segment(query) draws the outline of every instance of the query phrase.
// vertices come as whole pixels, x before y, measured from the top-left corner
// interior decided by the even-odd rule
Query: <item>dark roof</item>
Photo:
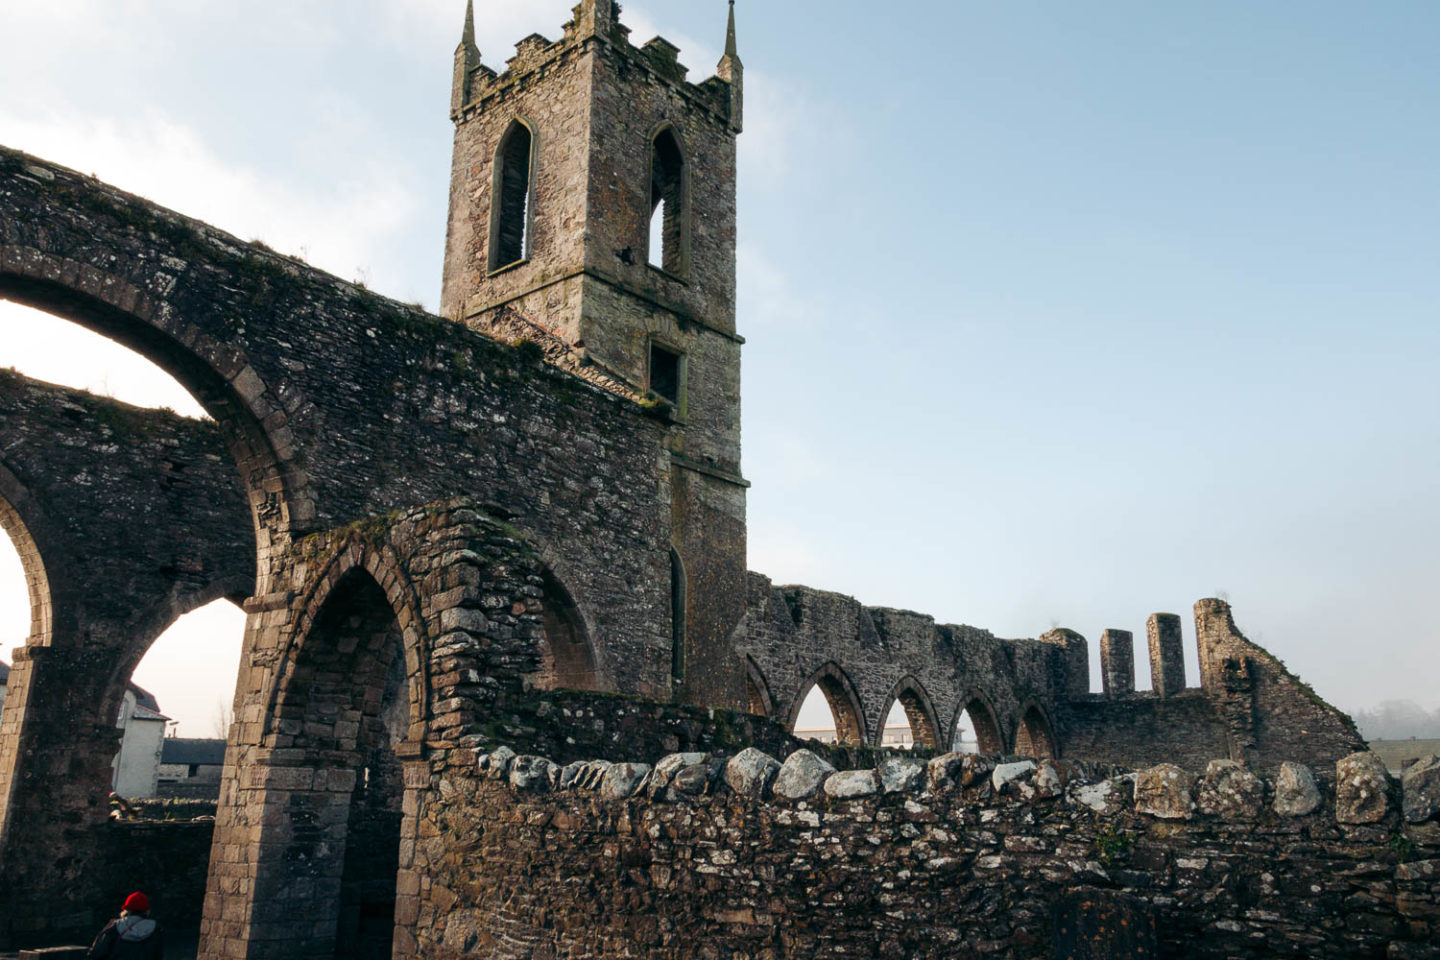
[[[137,706],[156,713],[160,713],[160,707],[157,700],[154,695],[133,683],[129,683],[129,690],[134,694]]]
[[[193,739],[167,738],[163,740],[161,762],[165,764],[178,764],[223,765],[226,745],[226,741],[218,739]]]

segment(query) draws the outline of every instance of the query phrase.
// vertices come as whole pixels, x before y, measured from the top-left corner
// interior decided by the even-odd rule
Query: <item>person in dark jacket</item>
[[[87,960],[163,960],[163,945],[162,932],[157,922],[149,917],[150,904],[144,892],[134,892],[126,899],[118,919],[110,921],[100,932],[87,954]]]

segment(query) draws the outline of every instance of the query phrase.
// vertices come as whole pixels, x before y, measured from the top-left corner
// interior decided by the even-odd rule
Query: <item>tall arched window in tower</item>
[[[489,270],[494,271],[527,259],[529,252],[535,138],[530,127],[522,121],[515,120],[501,139],[496,155],[493,184],[491,234],[489,249]]]
[[[684,681],[686,666],[686,623],[687,593],[686,578],[683,563],[677,551],[672,548],[670,552],[671,581],[672,629],[672,677],[677,681]]]
[[[686,172],[683,152],[674,127],[666,126],[656,134],[652,143],[652,179],[651,194],[652,210],[649,241],[649,262],[672,274],[684,276],[688,263],[686,219]]]

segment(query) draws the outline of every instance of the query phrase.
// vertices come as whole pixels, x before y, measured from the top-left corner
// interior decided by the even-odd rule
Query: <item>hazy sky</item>
[[[750,566],[783,582],[802,582],[1020,637],[1065,624],[1092,638],[1092,668],[1104,627],[1143,631],[1145,616],[1221,592],[1235,604],[1238,624],[1332,700],[1351,709],[1394,697],[1440,707],[1440,627],[1431,602],[1440,579],[1440,331],[1439,6],[1429,0],[1205,2],[740,0],[740,52],[747,65],[747,129],[741,140],[740,326],[745,347],[745,471],[750,479]],[[0,142],[65,163],[404,299],[437,304],[450,152],[449,83],[463,0],[55,0],[0,5]],[[0,306],[0,366],[183,410],[188,399],[89,335]],[[208,735],[215,694],[196,680],[206,664],[228,700],[240,629],[234,612],[168,642],[137,674],[191,735]],[[637,42],[663,31],[699,80],[711,74],[723,40],[723,0],[648,0],[625,5]],[[535,30],[556,38],[571,0],[477,0],[479,42],[487,64],[501,67],[514,41]],[[7,648],[22,641],[28,620],[17,561],[0,548],[0,636]]]

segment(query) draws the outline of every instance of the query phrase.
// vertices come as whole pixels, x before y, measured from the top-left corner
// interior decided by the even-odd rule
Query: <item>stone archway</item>
[[[48,539],[44,532],[48,526],[43,509],[24,485],[5,464],[0,463],[0,531],[10,538],[20,559],[25,576],[30,605],[30,627],[26,645],[49,646],[52,634],[53,607],[50,581],[44,558],[48,551],[52,557],[58,552],[55,544],[44,550],[37,538]]]
[[[801,708],[811,688],[818,688],[824,697],[834,718],[837,743],[862,745],[866,740],[866,725],[862,702],[852,681],[838,664],[831,662],[823,665],[801,686],[792,703],[791,712],[787,722],[787,728],[794,731]]]
[[[289,530],[296,517],[310,518],[314,511],[304,472],[294,463],[295,451],[281,402],[237,345],[218,343],[212,331],[175,320],[176,311],[139,293],[136,287],[148,278],[118,274],[34,248],[0,247],[0,298],[38,309],[96,332],[136,352],[173,376],[217,422],[246,491],[257,529],[265,529],[271,537]],[[202,350],[187,344],[209,344],[210,350]]]
[[[768,682],[752,656],[745,656],[747,688],[747,711],[753,715],[768,718],[773,717],[775,706]]]
[[[269,682],[268,705],[258,723],[237,723],[226,763],[249,772],[224,784],[212,850],[205,922],[202,927],[202,956],[222,956],[229,941],[290,956],[389,958],[395,941],[403,835],[413,839],[415,800],[408,796],[404,763],[423,749],[429,709],[428,645],[412,587],[389,549],[348,538],[320,564]],[[251,890],[234,890],[227,879],[239,871],[254,877]]]
[[[903,709],[916,746],[934,750],[940,747],[939,725],[931,699],[919,681],[914,676],[906,676],[896,684],[887,700],[883,716],[888,719],[895,703],[899,703]],[[884,719],[872,745],[879,747],[884,745]]]
[[[957,740],[962,716],[968,717],[976,735],[975,751],[984,755],[999,755],[1005,752],[1004,738],[994,711],[985,695],[978,692],[973,692],[964,699],[951,724],[950,731],[950,749],[957,750],[961,748]]]
[[[246,651],[265,668],[248,670],[237,703],[253,705],[232,735],[211,857],[201,957],[383,955],[384,929],[392,929],[394,957],[413,956],[423,876],[445,852],[426,845],[419,826],[434,806],[448,799],[447,763],[474,764],[472,738],[490,718],[524,695],[525,678],[541,667],[544,611],[536,587],[544,566],[513,528],[491,519],[468,499],[431,504],[340,531],[304,538],[284,559],[303,588],[289,604],[252,619]],[[404,817],[394,819],[398,782]],[[390,860],[399,822],[398,859]]]
[[[114,906],[102,894],[106,880],[87,867],[110,843],[109,794],[120,735],[115,721],[131,674],[152,643],[178,618],[219,598],[240,602],[253,591],[255,560],[253,525],[213,424],[197,424],[160,411],[132,410],[110,401],[5,374],[0,380],[0,443],[7,455],[0,469],[0,524],[18,548],[30,595],[31,629],[25,646],[16,652],[6,711],[0,721],[0,871],[10,881],[0,893],[0,941],[21,944],[84,932]],[[108,459],[103,474],[90,450],[112,443],[126,446],[127,456]]]
[[[1031,704],[1024,710],[1015,738],[1015,753],[1025,757],[1058,759],[1058,750],[1053,727],[1048,717],[1038,704]]]
[[[291,852],[308,847],[303,874],[290,879],[313,881],[315,891],[335,891],[335,896],[318,895],[309,900],[309,921],[317,927],[333,923],[333,955],[364,960],[391,956],[405,784],[397,748],[408,736],[411,718],[404,640],[395,611],[375,579],[360,566],[344,572],[323,601],[304,640],[296,650],[287,682],[278,697],[272,717],[277,742],[283,737],[289,750],[302,751],[311,761],[313,814],[334,825],[322,842],[314,846],[292,836]]]

